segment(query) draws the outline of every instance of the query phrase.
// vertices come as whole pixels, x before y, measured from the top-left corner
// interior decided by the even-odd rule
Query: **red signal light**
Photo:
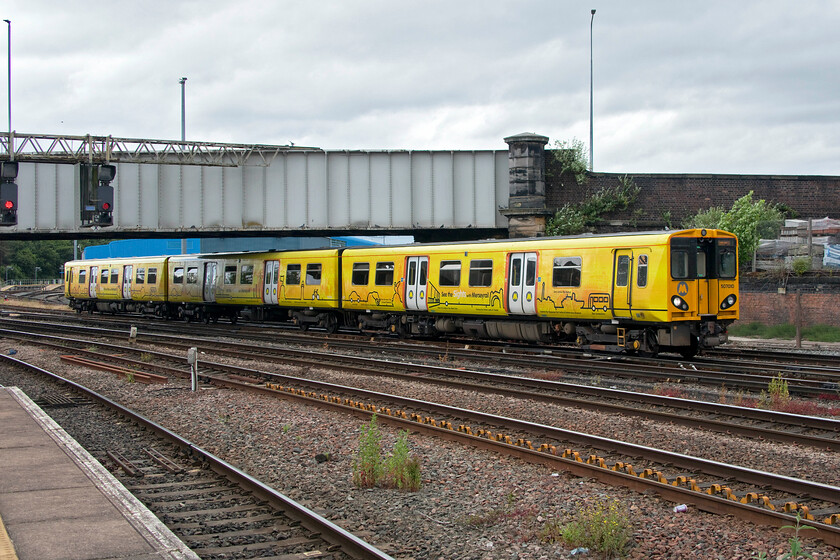
[[[7,210],[10,210],[14,208],[14,202],[10,200],[7,200],[3,201],[3,208]]]
[[[107,211],[111,210],[111,204],[107,202],[104,202],[102,205],[103,210]]]

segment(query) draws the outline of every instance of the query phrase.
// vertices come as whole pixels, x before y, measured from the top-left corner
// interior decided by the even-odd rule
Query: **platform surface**
[[[119,559],[142,560],[172,559],[197,560],[198,556],[189,549],[144,506],[113,476],[18,388],[0,386],[0,560],[74,560]]]

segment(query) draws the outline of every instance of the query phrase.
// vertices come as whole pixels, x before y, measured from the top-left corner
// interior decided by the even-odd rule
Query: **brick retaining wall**
[[[789,207],[801,218],[840,218],[840,176],[772,176],[750,175],[674,174],[627,174],[641,190],[638,198],[634,205],[626,211],[605,217],[606,221],[615,220],[631,225],[658,229],[670,222],[671,227],[679,227],[682,220],[710,207],[718,206],[728,210],[736,200],[754,190],[754,200],[762,199]],[[579,187],[571,175],[558,176],[555,159],[546,153],[546,208],[557,209],[567,203],[578,203],[605,187],[616,187],[624,173],[589,173],[587,183]]]

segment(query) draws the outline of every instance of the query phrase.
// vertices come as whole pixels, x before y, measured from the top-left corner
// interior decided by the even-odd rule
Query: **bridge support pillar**
[[[545,184],[545,146],[549,139],[544,136],[533,133],[523,133],[503,139],[509,146],[509,206],[499,210],[509,221],[509,238],[541,236],[545,234],[546,217],[552,214],[546,207]]]

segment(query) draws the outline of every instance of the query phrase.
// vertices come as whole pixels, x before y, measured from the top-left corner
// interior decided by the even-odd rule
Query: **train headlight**
[[[723,311],[734,306],[737,301],[737,296],[733,294],[730,294],[721,302],[720,307]]]
[[[674,295],[671,300],[673,305],[679,309],[685,311],[689,309],[688,303],[679,296]]]

